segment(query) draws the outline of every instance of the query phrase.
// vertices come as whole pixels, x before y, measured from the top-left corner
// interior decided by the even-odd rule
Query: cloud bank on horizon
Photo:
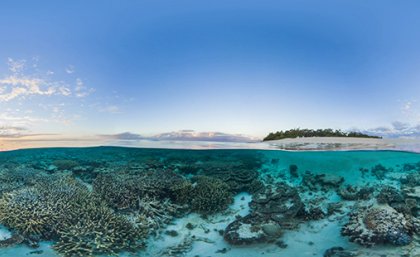
[[[248,142],[263,137],[269,132],[299,127],[356,130],[385,137],[420,137],[420,77],[418,73],[420,58],[419,2],[415,1],[339,1],[271,1],[265,2],[221,1],[202,2],[181,0],[176,3],[156,1],[150,2],[75,1],[59,4],[48,1],[21,4],[9,1],[0,3],[0,33],[6,37],[0,50],[0,139],[55,135],[69,138],[105,135],[124,140],[188,140]]]
[[[192,130],[180,130],[182,131],[177,131],[162,133],[150,136],[143,136],[139,134],[129,132],[125,132],[117,134],[107,135],[100,135],[101,137],[106,139],[121,140],[145,140],[168,141],[198,141],[221,142],[257,142],[261,140],[259,138],[240,134],[231,134],[219,132],[199,132]]]

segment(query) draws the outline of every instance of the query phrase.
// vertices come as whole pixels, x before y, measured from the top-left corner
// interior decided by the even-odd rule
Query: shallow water
[[[395,151],[338,151],[296,152],[261,150],[176,150],[111,147],[90,148],[53,148],[20,150],[0,153],[0,221],[3,225],[0,229],[0,256],[83,256],[87,255],[160,256],[419,256],[419,230],[420,154]],[[358,222],[349,221],[350,213],[359,213]],[[14,240],[6,239],[14,234]]]

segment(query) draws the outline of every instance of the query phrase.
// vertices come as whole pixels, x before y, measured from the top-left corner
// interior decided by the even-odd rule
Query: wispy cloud
[[[22,136],[23,132],[26,132],[27,130],[27,129],[23,127],[9,126],[0,126],[0,138],[14,138]]]
[[[26,60],[16,60],[9,57],[7,61],[7,64],[9,68],[9,72],[10,71],[13,73],[17,73],[21,72],[25,68]]]
[[[64,79],[54,79],[55,72],[49,69],[43,73],[39,71],[37,61],[38,63],[38,57],[32,60],[33,64],[24,59],[20,60],[16,60],[8,57],[7,62],[9,73],[4,75],[0,80],[0,102],[6,102],[18,99],[23,99],[32,96],[60,96],[80,98],[88,96],[94,92],[94,88],[86,86],[82,78],[71,79],[74,81],[70,81],[71,77]],[[69,65],[65,70],[68,75],[74,73],[74,65]]]
[[[104,112],[112,114],[116,114],[121,113],[121,111],[119,107],[115,105],[107,105],[109,106],[101,107],[100,110],[102,112]]]
[[[113,134],[103,135],[99,135],[101,138],[119,140],[138,140],[147,139],[147,138],[142,136],[139,134],[129,132],[125,132],[123,133]]]
[[[81,98],[85,97],[89,95],[95,91],[93,88],[87,88],[84,83],[82,79],[81,78],[77,78],[76,80],[75,95],[76,97]]]
[[[75,72],[75,67],[72,65],[70,65],[66,67],[65,71],[67,74],[71,74]]]
[[[71,95],[71,90],[65,85],[59,82],[53,82],[38,78],[24,77],[25,76],[12,75],[0,80],[0,101],[9,101],[14,99],[28,96],[33,95],[41,95],[45,96],[58,95],[67,96]]]
[[[0,139],[14,139],[30,137],[37,136],[42,136],[42,137],[54,135],[56,134],[43,134],[31,133],[28,128],[23,127],[13,126],[0,126]]]

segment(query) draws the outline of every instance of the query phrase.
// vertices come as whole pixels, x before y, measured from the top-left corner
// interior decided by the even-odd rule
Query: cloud
[[[38,134],[30,133],[28,129],[24,127],[14,126],[0,126],[0,138],[2,139],[15,138],[13,139],[31,136],[39,136],[54,135],[52,134]]]
[[[70,78],[62,77],[60,80],[54,79],[54,71],[48,70],[42,73],[37,68],[37,63],[33,65],[27,65],[27,60],[16,60],[9,57],[7,62],[9,73],[4,76],[0,81],[0,102],[7,102],[16,99],[22,99],[26,97],[35,95],[42,96],[51,96],[55,95],[60,96],[66,96],[80,98],[86,97],[94,92],[94,88],[88,88],[80,77],[75,80],[77,81],[69,81]],[[66,73],[70,74],[74,72],[74,67],[71,65],[66,68]],[[36,63],[38,59],[33,59]]]
[[[26,60],[15,60],[9,57],[7,61],[7,64],[9,68],[9,72],[10,71],[13,73],[18,73],[24,70],[24,69],[26,65]]]
[[[67,74],[71,74],[75,72],[75,69],[73,65],[68,65],[70,66],[66,67],[65,71]]]
[[[197,132],[193,130],[180,130],[182,131],[177,131],[159,134],[152,137],[152,138],[157,140],[178,141],[202,141],[223,142],[254,142],[258,139],[247,136],[239,134],[230,134],[219,132]]]
[[[108,139],[127,140],[142,140],[165,141],[197,141],[220,142],[255,142],[261,139],[250,137],[245,135],[237,134],[231,134],[219,132],[197,132],[193,130],[179,130],[181,131],[168,132],[146,137],[141,135],[128,132],[118,134],[110,135],[99,135]]]
[[[46,121],[45,119],[36,118],[28,116],[19,116],[10,114],[6,112],[4,113],[0,113],[0,124],[9,124],[6,126],[23,127],[33,125],[34,123]]]
[[[105,112],[113,114],[121,113],[121,112],[119,107],[115,105],[111,105],[104,107],[100,109],[101,112]]]
[[[0,126],[0,138],[11,138],[20,137],[22,134],[23,131],[24,133],[27,129],[23,127],[9,126]]]
[[[94,92],[94,89],[92,88],[87,88],[82,80],[83,79],[77,78],[76,80],[75,95],[76,97],[81,98],[85,97],[89,95]]]
[[[99,135],[100,137],[108,139],[123,140],[136,140],[147,139],[139,134],[132,133],[128,132],[126,132],[122,133],[109,135]]]
[[[18,98],[33,95],[42,95],[46,96],[57,95],[67,96],[71,95],[71,90],[61,83],[46,81],[42,79],[38,78],[33,78],[21,76],[13,75],[0,80],[0,101],[9,101]]]
[[[381,136],[385,138],[420,138],[420,124],[414,125],[412,125],[408,123],[397,121],[391,122],[391,126],[387,127],[378,127],[365,130],[361,131],[362,132],[371,135]]]

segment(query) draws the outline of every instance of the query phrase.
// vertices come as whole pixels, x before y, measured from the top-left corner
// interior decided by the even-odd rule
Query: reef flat
[[[267,150],[188,150],[111,147],[87,148],[50,148],[19,150],[0,153],[0,256],[235,256],[318,256],[333,257],[356,256],[420,256],[420,154],[396,151],[338,151],[294,152]]]

